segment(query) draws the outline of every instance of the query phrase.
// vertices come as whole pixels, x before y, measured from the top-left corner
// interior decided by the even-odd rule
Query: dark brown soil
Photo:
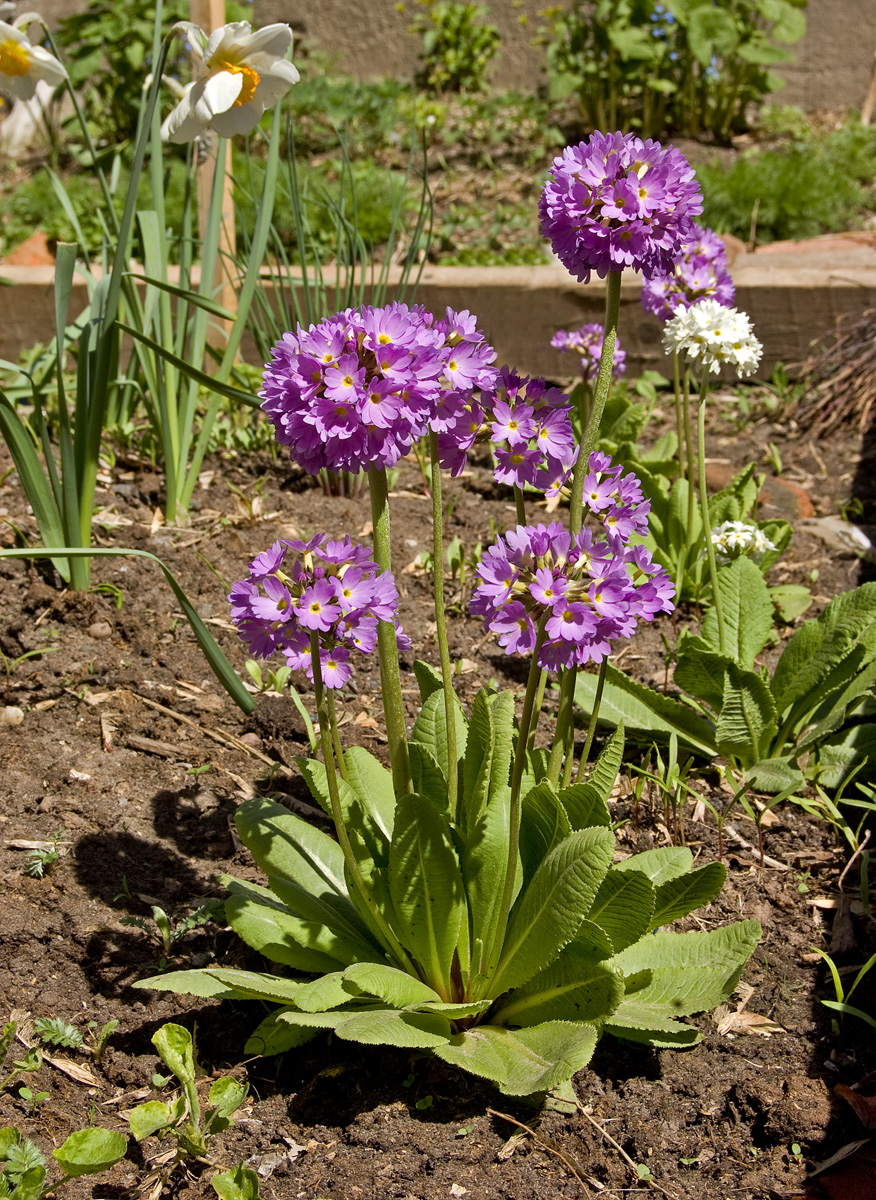
[[[786,805],[766,831],[766,853],[789,869],[761,868],[756,851],[728,837],[729,884],[717,902],[697,916],[705,928],[740,916],[760,919],[765,937],[743,977],[753,990],[745,1010],[777,1023],[771,1037],[720,1032],[712,1014],[698,1019],[704,1042],[688,1052],[654,1052],[607,1038],[574,1084],[584,1112],[541,1111],[504,1099],[492,1089],[425,1057],[322,1039],[281,1059],[243,1060],[242,1044],[262,1014],[259,1007],[145,993],[131,984],[156,970],[161,948],[123,917],[148,917],[153,903],[177,915],[223,892],[216,879],[223,871],[256,872],[230,830],[235,805],[258,791],[302,809],[308,798],[292,762],[305,746],[302,724],[289,702],[267,695],[246,719],[215,683],[155,564],[121,558],[95,562],[94,579],[123,589],[120,609],[108,594],[73,595],[59,590],[49,573],[22,561],[0,561],[0,644],[9,668],[1,703],[22,708],[22,724],[0,727],[1,1022],[14,1011],[64,1018],[84,1030],[89,1022],[121,1021],[90,1087],[45,1064],[34,1080],[50,1097],[32,1118],[12,1085],[0,1097],[0,1124],[15,1123],[47,1151],[90,1122],[125,1130],[124,1110],[155,1094],[150,1080],[160,1065],[149,1038],[168,1019],[195,1029],[204,1070],[248,1077],[252,1090],[238,1124],[219,1137],[213,1159],[224,1168],[244,1159],[261,1170],[265,1197],[337,1200],[544,1199],[653,1192],[696,1200],[800,1195],[807,1167],[868,1134],[833,1088],[838,1082],[876,1092],[876,1047],[865,1023],[849,1017],[840,1041],[820,1000],[833,995],[812,947],[828,948],[846,848],[829,827]],[[101,543],[148,548],[169,563],[235,665],[242,670],[246,654],[227,622],[226,588],[275,537],[324,529],[368,536],[368,499],[327,499],[285,461],[214,460],[205,476],[191,530],[152,529],[161,481],[147,472],[114,469],[100,497],[105,520],[94,527]],[[873,465],[858,469],[852,442],[810,447],[758,426],[737,437],[729,426],[715,430],[710,453],[737,466],[779,440],[787,476],[807,490],[820,514],[833,514],[855,492],[872,496]],[[436,662],[429,585],[410,564],[429,546],[429,506],[416,465],[402,466],[393,503],[394,552],[403,593],[404,621],[418,656]],[[817,606],[860,581],[860,563],[827,543],[800,531],[782,563],[782,580],[814,583]],[[470,549],[514,517],[512,501],[477,471],[450,488],[450,530]],[[522,689],[523,674],[462,610],[452,613],[450,641],[464,697],[484,678]],[[381,749],[379,685],[373,665],[341,703],[345,736]],[[248,962],[232,933],[215,923],[189,934],[175,947],[173,966]],[[617,800],[620,849],[630,852],[666,841],[663,808],[648,793],[638,808]],[[142,1183],[159,1146],[150,1138],[101,1180],[69,1184],[68,1196],[119,1196]],[[26,852],[16,841],[45,841],[60,832],[65,854],[42,880],[25,875]],[[856,967],[875,949],[873,919],[852,911],[841,966]],[[31,536],[36,531],[13,476],[0,485],[0,515]],[[629,657],[639,677],[663,679],[662,645],[653,634],[635,644]],[[687,809],[687,838],[702,862],[718,853],[713,822]],[[184,1200],[212,1196],[207,1168],[199,1175],[175,1174],[171,1187]],[[250,520],[227,484],[251,494],[264,479],[261,514]],[[739,819],[732,825],[749,844],[757,841],[753,824]],[[413,710],[416,689],[408,655],[403,680]],[[873,1010],[874,991],[861,986],[856,1002]],[[14,658],[39,646],[52,652],[15,663]],[[458,581],[448,584],[452,601],[463,601]],[[845,884],[853,899],[855,867]]]

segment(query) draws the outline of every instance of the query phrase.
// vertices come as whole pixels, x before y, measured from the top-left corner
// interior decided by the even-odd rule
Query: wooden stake
[[[224,172],[219,249],[213,283],[215,300],[233,312],[236,306],[236,290],[232,280],[233,260],[236,250],[232,180],[231,176],[232,156],[231,140],[225,142],[225,159],[220,169]],[[204,236],[210,197],[217,168],[217,151],[215,143],[197,166],[197,194],[199,231],[202,241]],[[190,20],[209,34],[226,23],[225,0],[189,0]],[[208,328],[208,342],[215,347],[225,346],[231,323],[212,319]]]

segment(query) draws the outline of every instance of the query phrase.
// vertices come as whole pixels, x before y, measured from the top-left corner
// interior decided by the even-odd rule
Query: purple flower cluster
[[[567,148],[552,163],[552,178],[544,186],[539,206],[541,230],[564,266],[580,281],[588,282],[592,270],[601,278],[629,267],[648,275],[670,273],[684,243],[694,236],[693,218],[702,212],[702,196],[693,170],[679,150],[631,135],[595,133],[585,142]]]
[[[441,404],[451,409],[475,387],[488,386],[494,377],[494,352],[475,327],[475,320],[467,311],[457,314],[448,309],[446,319],[439,322],[421,306],[395,302],[387,307],[350,309],[309,328],[286,333],[272,350],[272,361],[265,369],[261,404],[274,426],[277,440],[290,448],[290,456],[308,473],[315,474],[321,469],[356,472],[373,467],[390,467],[411,450],[413,442],[423,435]]]
[[[468,452],[477,441],[492,442],[495,461],[494,476],[498,482],[523,488],[528,485],[546,488],[557,477],[565,477],[575,461],[576,447],[569,415],[568,397],[559,389],[548,387],[545,380],[519,376],[506,366],[501,369],[493,385],[482,390],[477,398],[471,393],[452,421],[446,422],[438,437],[441,464],[457,476],[465,467]]]
[[[392,573],[381,571],[365,546],[354,544],[349,537],[336,541],[321,533],[307,541],[279,540],[249,563],[249,578],[236,582],[230,591],[231,619],[252,653],[265,659],[279,650],[293,669],[303,669],[312,680],[311,634],[318,635],[322,679],[327,688],[341,688],[351,676],[350,652],[353,648],[368,654],[376,646],[378,621],[397,621],[398,595]],[[398,647],[407,650],[411,643],[396,624]],[[285,562],[291,551],[295,557],[290,566]]]
[[[631,636],[640,620],[651,621],[660,611],[672,612],[674,588],[666,571],[656,566],[644,546],[631,546],[619,537],[596,538],[588,527],[573,536],[557,521],[548,525],[518,526],[506,534],[487,552],[476,570],[481,578],[471,601],[471,611],[484,617],[485,628],[496,633],[506,653],[524,655],[534,652],[542,628],[543,638],[538,657],[539,666],[551,670],[603,659],[611,652],[611,639]]]
[[[688,308],[705,299],[712,299],[726,307],[731,306],[735,295],[735,288],[728,269],[725,246],[722,240],[709,229],[695,226],[695,237],[683,245],[681,257],[670,272],[646,279],[643,284],[641,299],[642,306],[665,322],[671,318],[679,308]]]
[[[580,356],[580,367],[583,380],[589,384],[596,380],[602,350],[604,335],[604,327],[598,323],[588,323],[574,331],[558,330],[551,340],[551,346],[561,351],[575,353]],[[612,367],[612,375],[616,380],[625,373],[626,354],[616,339]]]

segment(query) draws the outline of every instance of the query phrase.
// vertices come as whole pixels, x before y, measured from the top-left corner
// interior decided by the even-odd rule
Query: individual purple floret
[[[372,652],[376,643],[378,620],[397,621],[398,595],[391,572],[381,572],[367,547],[353,543],[349,537],[337,541],[321,533],[308,541],[280,540],[250,562],[249,578],[236,582],[230,591],[231,619],[252,653],[265,659],[279,650],[293,669],[302,669],[313,679],[311,634],[318,634],[322,680],[327,688],[341,688],[351,676],[350,651]],[[400,649],[410,648],[410,641],[397,625],[397,641]]]
[[[485,628],[498,634],[499,643],[508,654],[529,655],[537,647],[540,626],[545,630],[537,662],[551,671],[589,661],[600,662],[610,653],[612,639],[631,636],[640,620],[651,621],[659,611],[672,612],[674,588],[667,571],[656,566],[643,546],[631,546],[620,536],[597,537],[586,527],[573,537],[558,521],[548,525],[516,526],[486,552],[476,571],[482,581],[475,588],[470,611],[484,617]]]
[[[454,420],[437,435],[442,465],[456,475],[461,473],[467,461],[467,453],[477,441],[492,443],[495,460],[494,476],[499,482],[520,487],[540,485],[545,477],[566,476],[575,460],[575,440],[569,416],[568,398],[560,389],[548,387],[545,380],[519,376],[506,366],[500,370],[492,387],[484,388],[477,397],[471,393]]]
[[[262,406],[274,425],[277,440],[290,448],[290,456],[308,473],[315,474],[322,469],[353,472],[391,466],[411,450],[412,444],[426,432],[442,401],[452,413],[475,386],[489,386],[495,376],[495,353],[475,327],[476,321],[467,311],[457,314],[448,309],[445,320],[439,322],[421,306],[396,303],[383,308],[349,309],[308,328],[286,333],[273,349],[260,394]]]
[[[598,323],[587,323],[574,331],[558,330],[551,340],[551,346],[564,352],[568,351],[579,355],[581,373],[584,381],[589,384],[595,382],[601,357],[604,334],[604,327]],[[620,378],[625,372],[626,353],[621,349],[619,341],[615,342],[611,375],[616,379]]]
[[[665,322],[671,318],[679,308],[688,308],[706,299],[712,299],[726,307],[731,306],[735,295],[735,288],[730,275],[723,241],[709,229],[695,226],[696,236],[684,245],[681,258],[669,273],[646,279],[643,284],[641,299],[642,306]]]
[[[648,276],[671,271],[684,243],[695,236],[693,218],[702,212],[702,196],[693,170],[679,151],[633,135],[595,133],[587,141],[566,149],[552,162],[552,178],[545,184],[539,204],[541,230],[565,268],[579,280],[587,283],[593,270],[601,278],[629,267]]]

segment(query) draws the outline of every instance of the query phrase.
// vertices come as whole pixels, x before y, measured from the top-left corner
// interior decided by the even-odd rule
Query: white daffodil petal
[[[0,41],[13,41],[19,43],[27,43],[29,47],[29,41],[24,33],[16,27],[3,21],[0,21]]]
[[[221,71],[197,85],[195,91],[200,89],[201,95],[195,100],[195,108],[199,117],[205,124],[211,122],[214,116],[228,111],[239,97],[244,85],[243,74]]]
[[[259,65],[259,56],[268,59],[285,58],[293,40],[293,33],[288,24],[278,23],[263,27],[240,39],[235,46],[235,50],[255,66]]]
[[[221,137],[229,137],[248,134],[253,130],[258,123],[265,110],[263,105],[253,100],[246,104],[234,107],[225,112],[214,117],[210,125]]]
[[[161,135],[163,140],[176,144],[184,144],[191,141],[202,132],[206,126],[195,114],[193,93],[197,85],[193,83],[186,86],[183,97],[166,119],[162,126]]]
[[[32,46],[29,51],[31,59],[32,68],[38,78],[42,79],[53,87],[63,83],[67,78],[67,71],[58,59],[40,46]]]

